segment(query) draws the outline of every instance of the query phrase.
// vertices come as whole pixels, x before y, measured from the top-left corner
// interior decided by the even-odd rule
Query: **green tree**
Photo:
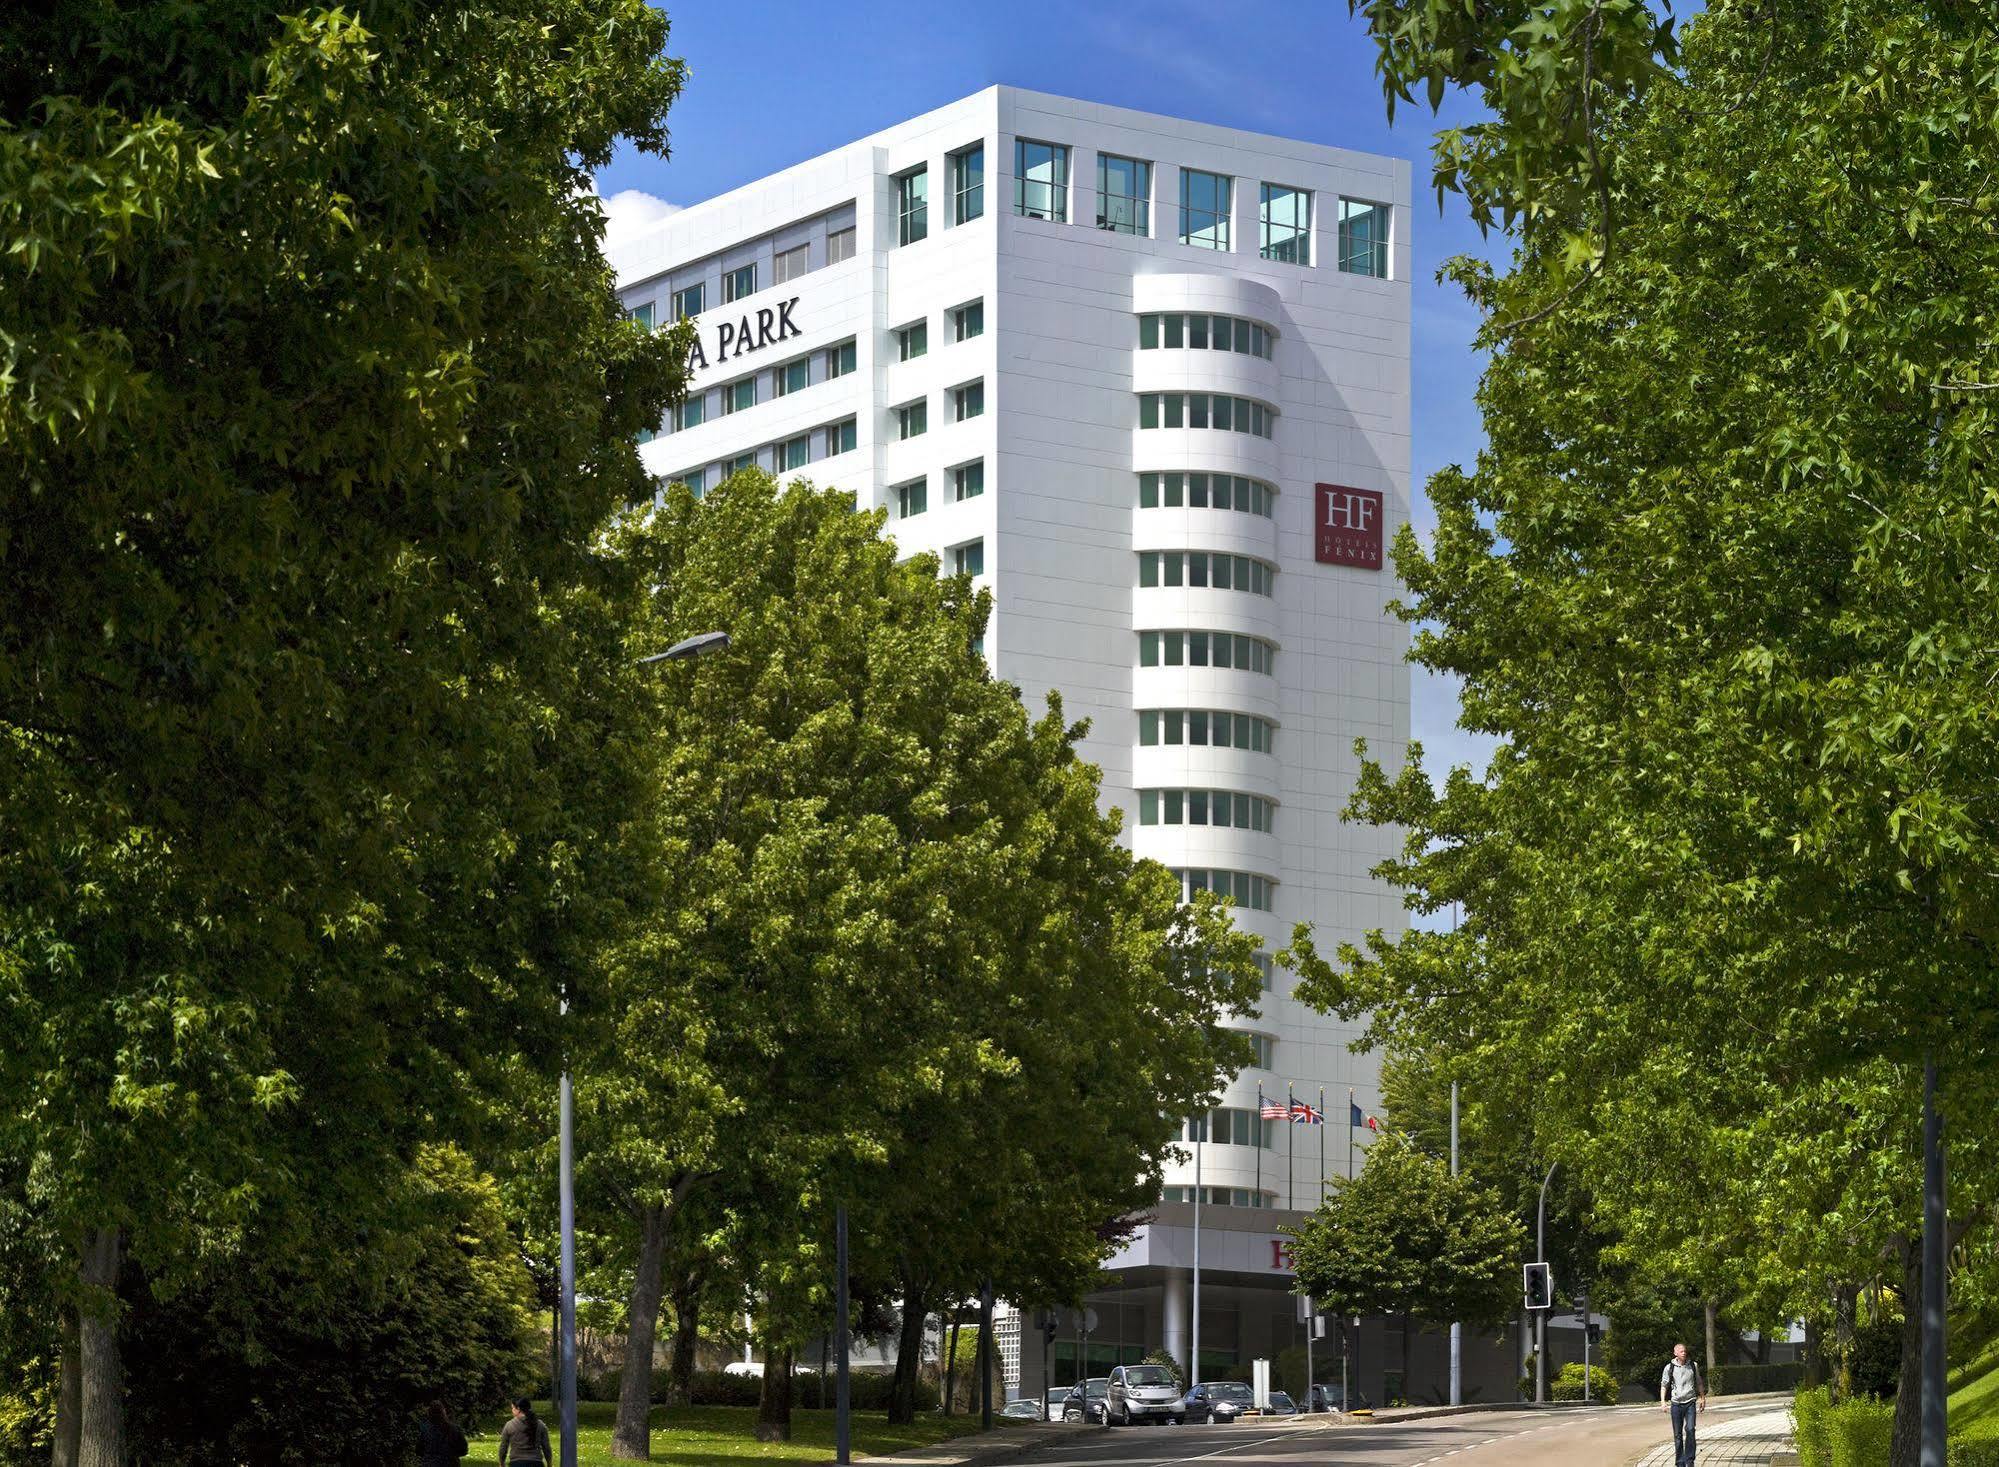
[[[1463,679],[1465,721],[1504,740],[1484,779],[1367,771],[1355,812],[1410,828],[1407,856],[1390,871],[1421,909],[1462,902],[1461,929],[1374,945],[1307,979],[1318,1002],[1534,1077],[1554,1096],[1541,1136],[1629,1224],[1609,1145],[1653,1155],[1685,1135],[1708,1160],[1668,1206],[1651,1206],[1719,1270],[1732,1238],[1779,1238],[1824,1284],[1850,1278],[1882,1221],[1913,1264],[1918,1220],[1905,1173],[1916,1075],[1926,1055],[1942,1062],[1960,1195],[1974,1205],[1990,1182],[1977,1150],[1988,1117],[1995,909],[1990,794],[1999,759],[1992,566],[1995,340],[1986,322],[1999,264],[1985,164],[1999,130],[1999,103],[1981,83],[1999,51],[1990,7],[1863,0],[1713,4],[1677,38],[1654,7],[1582,0],[1460,8],[1441,0],[1362,0],[1392,98],[1464,84],[1491,108],[1491,120],[1439,140],[1438,184],[1462,189],[1480,218],[1517,229],[1511,269],[1452,268],[1487,313],[1486,452],[1431,482],[1441,521],[1432,546],[1398,545],[1421,662]],[[1810,1221],[1868,1121],[1875,1129],[1824,1230]],[[1913,1461],[1914,1411],[1897,1420],[1896,1462]]]
[[[468,1100],[519,1051],[547,1063],[559,987],[597,942],[619,884],[617,766],[595,757],[611,714],[590,700],[617,672],[574,622],[611,570],[593,547],[608,513],[651,492],[630,441],[680,389],[684,336],[645,334],[622,319],[600,249],[601,217],[584,187],[620,136],[657,151],[682,69],[660,55],[666,21],[643,3],[381,3],[289,15],[238,0],[177,5],[10,7],[0,25],[0,580],[0,1027],[0,1154],[31,1159],[9,1178],[68,1322],[55,1458],[64,1467],[121,1462],[120,1280],[168,1291],[218,1275],[247,1228],[312,1253],[382,1202],[380,1185],[428,1136],[475,1123]]]
[[[1497,1196],[1465,1175],[1452,1177],[1448,1167],[1391,1130],[1370,1149],[1366,1164],[1355,1178],[1335,1177],[1326,1203],[1296,1229],[1293,1255],[1299,1289],[1341,1315],[1403,1314],[1403,1372],[1408,1380],[1413,1316],[1436,1322],[1458,1320],[1475,1327],[1499,1323],[1514,1307],[1528,1239],[1524,1229]]]

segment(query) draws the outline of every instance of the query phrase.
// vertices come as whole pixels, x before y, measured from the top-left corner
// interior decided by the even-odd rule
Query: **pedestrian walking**
[[[452,1420],[443,1401],[434,1399],[428,1405],[418,1428],[418,1467],[457,1467],[469,1450],[469,1445],[463,1433]]]
[[[499,1461],[506,1467],[553,1467],[553,1454],[547,1428],[534,1412],[531,1401],[522,1397],[513,1402],[513,1417],[503,1427],[500,1438]]]
[[[1687,1345],[1681,1343],[1674,1346],[1672,1359],[1665,1365],[1660,1382],[1662,1407],[1670,1416],[1674,1438],[1676,1467],[1695,1467],[1696,1414],[1705,1409],[1707,1386],[1700,1365],[1689,1358]]]

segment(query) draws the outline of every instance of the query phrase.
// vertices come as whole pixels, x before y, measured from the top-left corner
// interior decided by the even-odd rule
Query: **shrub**
[[[1801,1361],[1760,1364],[1733,1364],[1715,1368],[1709,1374],[1709,1388],[1716,1395],[1796,1390],[1804,1383],[1805,1362]]]
[[[1585,1370],[1581,1362],[1570,1362],[1563,1365],[1550,1385],[1550,1397],[1555,1401],[1582,1401],[1584,1397]],[[1595,1401],[1615,1401],[1620,1384],[1604,1367],[1592,1363],[1588,1369],[1589,1395]]]
[[[1792,1410],[1795,1443],[1801,1467],[1830,1467],[1830,1441],[1827,1417],[1832,1408],[1829,1388],[1821,1386],[1815,1389],[1799,1390],[1795,1395]]]
[[[1897,1393],[1900,1378],[1903,1324],[1899,1318],[1871,1320],[1857,1329],[1851,1360],[1851,1388],[1854,1396],[1872,1396],[1888,1400]]]
[[[894,1375],[883,1371],[850,1372],[849,1385],[851,1406],[854,1411],[887,1411]],[[794,1405],[801,1409],[816,1409],[819,1401],[820,1377],[818,1371],[801,1371],[794,1376]],[[699,1372],[694,1387],[694,1404],[755,1404],[760,1383],[756,1379],[742,1376],[726,1377],[730,1382],[747,1384],[750,1388],[747,1402],[735,1400],[723,1401],[704,1399],[702,1380],[717,1373]],[[916,1387],[916,1408],[920,1412],[938,1409],[941,1390],[936,1382],[919,1378]],[[829,1408],[833,1405],[836,1384],[830,1370],[825,1381],[825,1398]],[[995,1407],[1002,1399],[996,1388]]]
[[[1982,1439],[1952,1439],[1948,1445],[1948,1467],[1999,1467],[1999,1439],[1986,1438]]]
[[[1890,1404],[1869,1398],[1857,1398],[1837,1404],[1826,1415],[1829,1443],[1829,1467],[1881,1467],[1889,1461],[1894,1409]]]

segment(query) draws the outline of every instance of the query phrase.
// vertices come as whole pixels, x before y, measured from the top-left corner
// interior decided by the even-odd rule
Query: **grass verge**
[[[792,1441],[765,1443],[755,1440],[755,1408],[736,1407],[653,1408],[651,1461],[678,1467],[698,1467],[720,1461],[829,1462],[833,1458],[834,1412],[794,1408]],[[852,1420],[852,1446],[855,1457],[879,1455],[928,1445],[977,1431],[978,1417],[922,1415],[910,1426],[890,1426],[878,1414],[856,1414]],[[613,1467],[611,1440],[615,1403],[578,1403],[578,1467]],[[468,1463],[493,1462],[497,1448],[497,1426],[471,1438]],[[555,1416],[547,1402],[535,1406],[554,1433]]]

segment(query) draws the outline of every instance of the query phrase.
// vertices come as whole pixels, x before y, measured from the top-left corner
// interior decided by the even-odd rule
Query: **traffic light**
[[[1042,1333],[1045,1347],[1052,1345],[1059,1327],[1057,1314],[1052,1310],[1043,1310],[1037,1315],[1036,1322]]]
[[[1543,1262],[1536,1262],[1523,1265],[1524,1307],[1529,1310],[1546,1310],[1551,1307],[1553,1299],[1553,1284],[1550,1264]]]

